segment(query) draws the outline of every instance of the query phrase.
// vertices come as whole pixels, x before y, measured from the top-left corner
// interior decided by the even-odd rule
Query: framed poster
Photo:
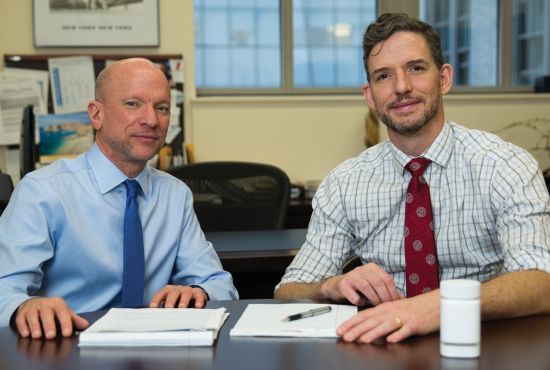
[[[33,0],[33,22],[34,42],[36,47],[159,47],[159,23],[158,0]]]

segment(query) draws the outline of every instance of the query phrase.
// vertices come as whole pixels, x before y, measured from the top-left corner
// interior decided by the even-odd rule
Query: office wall
[[[228,157],[232,159],[255,159],[279,165],[294,179],[304,180],[321,178],[332,168],[346,158],[353,156],[363,150],[364,129],[363,118],[367,110],[361,96],[337,99],[332,98],[238,99],[196,99],[192,108],[195,146],[198,160],[211,160]],[[507,126],[514,126],[497,133],[503,138],[527,149],[536,157],[543,169],[550,168],[550,94],[492,94],[488,95],[449,95],[444,97],[446,117],[467,127],[496,132]],[[387,138],[386,129],[382,125],[380,133],[381,140]],[[542,150],[535,149],[542,146]]]
[[[357,96],[344,98],[332,97],[299,98],[295,97],[247,99],[243,98],[195,99],[192,104],[193,132],[197,160],[213,160],[223,158],[238,160],[248,160],[271,163],[283,168],[292,180],[311,180],[322,179],[327,172],[348,157],[354,156],[364,150],[364,116],[368,111],[361,94]]]
[[[367,109],[358,90],[357,96],[211,98],[196,97],[195,91],[193,49],[194,36],[193,21],[193,0],[160,0],[160,21],[161,43],[159,48],[133,49],[115,49],[95,48],[87,49],[37,49],[33,47],[32,30],[32,0],[0,0],[0,52],[5,53],[75,53],[119,53],[123,54],[140,53],[183,53],[186,65],[185,106],[186,138],[194,144],[196,160],[245,160],[265,162],[279,166],[288,173],[292,180],[320,179],[337,164],[363,150],[364,127],[363,122]],[[445,98],[447,117],[470,127],[493,131],[509,124],[520,123],[519,127],[508,129],[502,136],[532,151],[540,161],[543,168],[550,168],[550,155],[548,151],[537,151],[533,149],[545,134],[550,136],[550,95],[519,94],[509,95],[453,95]],[[0,149],[0,168],[14,170],[17,156]],[[541,132],[531,129],[529,125],[539,128]],[[380,136],[386,137],[383,128]]]
[[[77,55],[100,54],[169,54],[173,53],[182,54],[186,58],[192,59],[193,47],[193,25],[192,0],[159,0],[160,38],[160,46],[156,48],[35,48],[33,43],[32,8],[32,0],[0,0],[0,54],[72,54]],[[15,180],[18,180],[18,155],[16,150],[10,150],[0,147],[0,169],[9,172]],[[190,97],[194,82],[191,78],[186,89],[186,96]],[[4,67],[3,58],[0,62],[0,68]]]

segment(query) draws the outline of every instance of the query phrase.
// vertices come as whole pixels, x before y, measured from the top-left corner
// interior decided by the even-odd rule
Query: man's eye
[[[158,106],[157,109],[159,112],[167,114],[170,113],[170,108],[166,106]]]
[[[424,69],[424,67],[422,66],[411,66],[410,70],[414,72],[421,71],[425,70]]]
[[[386,73],[382,73],[381,75],[380,73],[377,77],[377,81],[379,81],[384,80],[388,78],[388,74]]]
[[[127,106],[133,108],[138,107],[138,103],[134,101],[129,101],[125,103],[126,105]]]

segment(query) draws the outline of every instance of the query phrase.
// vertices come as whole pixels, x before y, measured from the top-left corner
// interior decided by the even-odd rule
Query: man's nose
[[[156,111],[155,107],[150,106],[146,106],[143,112],[142,123],[152,127],[156,126],[158,123],[157,111]]]
[[[411,83],[410,78],[407,74],[407,73],[403,71],[399,71],[396,75],[395,84],[395,89],[397,94],[400,95],[410,92],[411,88]]]

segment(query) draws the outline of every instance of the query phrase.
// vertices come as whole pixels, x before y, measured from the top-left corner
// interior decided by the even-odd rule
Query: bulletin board
[[[95,77],[105,66],[106,61],[123,59],[133,57],[143,57],[148,59],[155,63],[162,65],[167,77],[170,82],[171,88],[177,90],[183,94],[183,82],[178,82],[173,78],[169,60],[182,60],[182,54],[159,54],[145,55],[135,54],[131,55],[127,54],[104,54],[102,55],[90,55],[93,61]],[[44,54],[20,55],[6,54],[4,57],[4,63],[5,67],[48,71],[48,58],[61,57],[75,56],[77,55],[55,54]],[[171,157],[180,156],[183,158],[184,154],[183,148],[185,140],[184,133],[184,106],[183,101],[177,104],[179,108],[179,123],[181,130],[168,146],[171,153]],[[48,113],[53,113],[53,105],[51,89],[51,83],[48,98]],[[168,169],[170,165],[163,164],[164,169]]]

